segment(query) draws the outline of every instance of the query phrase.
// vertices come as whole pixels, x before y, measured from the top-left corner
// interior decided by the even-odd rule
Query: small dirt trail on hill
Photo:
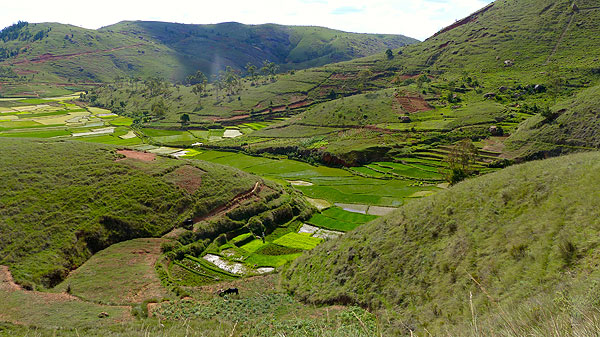
[[[569,21],[564,30],[560,36],[554,48],[548,57],[544,65],[548,65],[558,50],[568,31],[572,24],[574,20],[576,15],[575,13],[571,13],[570,16],[571,16]]]
[[[201,217],[197,217],[193,219],[194,224],[213,217],[224,214],[236,208],[244,201],[249,199],[253,197],[258,197],[258,193],[262,192],[263,186],[260,182],[256,182],[254,186],[250,191],[242,193],[238,195],[231,200],[226,204],[220,207]]]

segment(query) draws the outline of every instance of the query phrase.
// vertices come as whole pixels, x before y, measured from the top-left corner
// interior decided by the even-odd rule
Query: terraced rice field
[[[78,95],[60,97],[45,99],[5,99],[0,102],[0,137],[15,137],[64,138],[77,137],[80,141],[85,141],[129,146],[143,143],[128,127],[132,124],[131,118],[121,117],[108,110],[96,108],[82,108],[72,103],[74,99],[78,98]]]
[[[274,180],[284,183],[291,181],[293,186],[305,194],[308,198],[323,200],[331,204],[337,203],[363,204],[368,205],[397,207],[403,203],[403,199],[411,197],[414,193],[422,191],[435,191],[439,189],[433,184],[416,184],[417,181],[393,179],[384,180],[366,176],[358,176],[347,170],[311,165],[306,163],[285,159],[278,160],[261,157],[256,157],[238,153],[208,150],[204,151],[200,150],[198,155],[190,157],[231,166]]]

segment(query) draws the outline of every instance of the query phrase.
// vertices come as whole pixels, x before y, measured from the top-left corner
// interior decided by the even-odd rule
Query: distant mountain
[[[250,62],[259,68],[265,59],[278,64],[281,70],[303,69],[365,56],[417,42],[417,40],[399,35],[379,35],[350,33],[319,27],[284,26],[271,24],[253,26],[236,23],[226,23],[211,25],[191,25],[159,22],[128,21],[94,30],[56,23],[27,24],[21,23],[6,28],[0,32],[0,66],[9,67],[18,75],[34,75],[37,80],[58,81],[111,81],[117,76],[132,76],[136,77],[161,76],[174,81],[180,80],[199,69],[209,76],[228,66],[241,70]]]

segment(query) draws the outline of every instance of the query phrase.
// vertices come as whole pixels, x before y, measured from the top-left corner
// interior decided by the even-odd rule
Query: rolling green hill
[[[526,335],[530,334],[551,335],[554,327],[562,332],[583,331],[580,325],[593,329],[591,318],[598,305],[597,298],[599,273],[597,267],[599,227],[599,188],[596,177],[599,169],[600,154],[596,152],[528,163],[508,168],[496,173],[466,181],[434,196],[407,204],[394,213],[361,227],[338,240],[325,243],[293,263],[292,267],[282,275],[282,281],[297,296],[312,303],[356,303],[377,310],[392,323],[391,332],[409,334],[409,330],[436,335],[478,335],[471,323],[477,319],[481,335]],[[571,329],[562,325],[569,316],[574,320]]]
[[[269,25],[249,26],[236,23],[226,23],[214,25],[188,25],[171,23],[137,22],[123,22],[97,30],[92,30],[55,23],[23,24],[5,28],[0,35],[0,66],[33,82],[67,83],[72,82],[111,82],[116,76],[141,77],[159,76],[174,81],[182,81],[188,75],[200,69],[209,76],[229,66],[242,71],[249,62],[260,68],[263,61],[269,60],[281,66],[281,70],[301,69],[361,57],[418,41],[403,36],[358,34],[349,33],[318,27],[304,27]]]
[[[62,141],[0,139],[1,148],[0,197],[0,264],[9,266],[17,282],[30,287],[42,286],[51,287],[61,281],[70,270],[80,265],[94,253],[114,243],[140,237],[157,237],[179,226],[186,218],[203,215],[228,202],[237,195],[251,190],[259,178],[225,166],[198,161],[191,162],[160,157],[148,162],[136,159],[115,160],[125,157],[116,153],[112,146]],[[49,163],[49,158],[61,158]],[[186,181],[191,178],[198,184]]]
[[[230,127],[242,130],[242,137],[217,142],[211,145],[253,152],[294,153],[330,164],[357,165],[376,160],[386,160],[431,150],[444,152],[444,148],[463,138],[471,138],[488,155],[502,159],[520,159],[528,155],[504,144],[505,136],[515,133],[521,123],[533,117],[542,119],[541,112],[570,100],[573,94],[598,84],[600,78],[596,60],[600,45],[598,38],[600,10],[588,2],[543,0],[510,0],[496,2],[442,30],[424,42],[396,49],[391,57],[381,53],[362,58],[279,75],[275,81],[265,78],[243,80],[239,88],[230,93],[211,85],[200,95],[193,94],[190,87],[172,87],[158,95],[150,95],[143,83],[109,85],[93,91],[94,104],[146,121],[145,125],[156,128],[181,128],[180,119],[185,112],[191,120],[185,127],[201,129]],[[152,116],[151,106],[158,101],[165,101],[165,114],[160,117]],[[256,132],[243,132],[246,126],[258,122],[267,126]],[[502,132],[491,134],[492,127],[500,128]]]

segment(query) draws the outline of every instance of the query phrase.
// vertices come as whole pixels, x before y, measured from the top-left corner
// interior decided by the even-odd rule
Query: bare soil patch
[[[156,154],[152,153],[142,152],[130,150],[118,150],[117,153],[125,156],[126,158],[117,159],[117,161],[120,161],[126,159],[135,159],[148,162],[155,160],[156,156]]]
[[[396,112],[402,113],[400,112],[414,113],[422,111],[428,111],[433,109],[425,100],[425,99],[419,96],[401,96],[396,94],[394,98],[394,105]]]
[[[185,165],[178,168],[169,174],[165,175],[165,179],[170,182],[176,185],[190,194],[195,193],[200,187],[202,183],[202,176],[205,172],[193,166],[189,165]]]

